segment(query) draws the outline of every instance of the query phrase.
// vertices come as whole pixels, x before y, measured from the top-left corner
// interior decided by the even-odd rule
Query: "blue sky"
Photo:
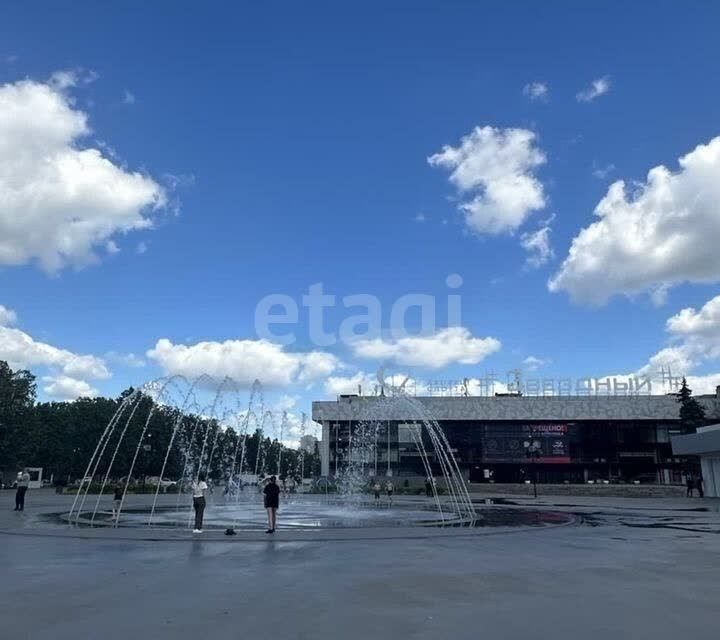
[[[311,399],[329,396],[326,377],[349,378],[384,364],[422,379],[473,377],[523,366],[533,376],[624,375],[661,362],[684,368],[703,386],[714,384],[720,323],[713,314],[720,264],[694,243],[717,246],[720,167],[712,142],[720,133],[718,75],[720,7],[712,3],[574,3],[570,2],[140,3],[52,2],[9,5],[0,24],[0,82],[6,90],[5,109],[17,97],[8,87],[47,87],[63,100],[68,114],[86,113],[88,129],[66,139],[68,150],[98,149],[121,177],[141,171],[145,185],[127,185],[140,203],[106,215],[102,196],[79,204],[66,192],[27,219],[24,200],[7,205],[13,175],[34,188],[44,183],[31,164],[0,177],[0,232],[14,228],[13,247],[38,237],[13,260],[0,252],[0,305],[17,316],[0,347],[0,356],[30,366],[42,378],[41,397],[59,376],[86,382],[95,392],[111,394],[177,366],[178,345],[255,340],[254,308],[265,295],[282,292],[299,302],[313,282],[339,297],[367,292],[381,299],[387,324],[391,302],[408,292],[437,295],[441,319],[448,274],[461,274],[464,334],[455,347],[483,352],[476,340],[495,339],[502,345],[483,357],[453,357],[444,365],[411,363],[390,346],[388,357],[363,358],[349,345],[320,349],[311,343],[303,310],[293,345],[272,353],[328,352],[337,359],[330,373],[300,380],[302,364],[276,392],[296,398],[296,409],[307,410]],[[451,181],[452,168],[427,161],[483,127],[497,147],[517,130],[532,136],[504,175],[492,159],[465,192]],[[592,213],[617,179],[627,182],[626,200],[609,204],[608,227],[582,245],[559,290],[549,291],[547,282],[561,272],[574,238],[600,218]],[[60,265],[41,264],[53,242],[69,241],[65,225],[75,205],[92,209],[93,219],[109,221],[88,241],[64,252]],[[18,332],[46,345],[102,360],[103,375],[67,368],[67,358],[23,355]],[[458,207],[476,198],[499,211],[505,227],[490,234]],[[514,201],[518,191],[487,204],[492,185],[517,178],[543,205],[526,207]],[[680,180],[654,186],[642,201],[649,170],[663,164]],[[543,258],[523,248],[523,239],[546,227]],[[175,364],[146,355],[162,338],[170,341]],[[677,160],[708,144],[697,166],[682,174]],[[622,246],[624,216],[634,216],[637,246]],[[232,353],[236,370],[256,366],[243,362],[249,344]],[[533,149],[544,159],[528,169],[521,157]],[[336,326],[349,313],[341,308],[328,314],[328,326]],[[507,226],[507,208],[519,207],[521,224]],[[677,222],[686,212],[697,231],[689,236]],[[45,237],[44,215],[52,219],[57,236]],[[145,366],[127,366],[126,354],[134,354]],[[578,96],[600,80],[598,95]],[[23,107],[30,125],[42,119]],[[137,188],[161,189],[140,197]],[[487,139],[470,150],[483,154]],[[88,265],[87,249],[98,258]]]

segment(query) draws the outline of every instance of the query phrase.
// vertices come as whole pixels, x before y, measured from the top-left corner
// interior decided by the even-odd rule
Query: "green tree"
[[[13,371],[6,362],[0,361],[0,470],[14,474],[23,465],[43,467],[45,478],[54,475],[56,482],[70,482],[85,475],[87,467],[106,428],[117,413],[118,419],[98,452],[97,465],[93,464],[95,479],[101,482],[105,475],[113,482],[130,475],[136,481],[150,475],[176,479],[192,477],[200,468],[209,469],[210,478],[218,482],[226,479],[233,470],[235,474],[260,472],[265,475],[277,473],[288,477],[295,475],[299,466],[298,453],[269,438],[260,429],[251,434],[241,434],[230,428],[225,429],[220,421],[156,402],[148,396],[133,396],[133,389],[126,390],[117,398],[81,398],[72,402],[46,402],[36,404],[36,379],[29,371]]]
[[[681,424],[683,428],[689,431],[694,431],[706,423],[706,415],[704,407],[692,396],[692,390],[688,387],[686,379],[683,377],[681,389],[678,393],[678,401],[680,405],[679,415]]]
[[[28,441],[34,416],[33,410],[36,394],[35,376],[26,370],[13,371],[6,361],[0,361],[0,470],[8,470],[20,464],[24,464]]]

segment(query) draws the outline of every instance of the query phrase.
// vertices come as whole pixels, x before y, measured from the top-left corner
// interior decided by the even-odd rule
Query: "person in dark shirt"
[[[428,477],[425,482],[425,487],[426,497],[430,498],[433,497],[433,483],[432,478]]]
[[[113,500],[112,519],[116,521],[119,519],[121,504],[123,499],[124,489],[122,485],[118,483],[114,486]]]
[[[279,507],[279,499],[280,489],[276,482],[276,476],[272,475],[263,490],[264,496],[264,505],[267,511],[268,517],[268,528],[266,532],[271,534],[275,532],[277,515],[277,511]]]

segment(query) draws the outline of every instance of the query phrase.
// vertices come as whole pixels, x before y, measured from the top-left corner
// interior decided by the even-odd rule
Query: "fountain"
[[[286,449],[282,444],[291,429],[287,412],[268,408],[261,383],[256,381],[248,391],[229,378],[217,380],[205,375],[191,381],[179,376],[157,379],[125,394],[97,442],[66,519],[74,525],[190,528],[192,511],[186,490],[204,472],[214,489],[205,517],[209,527],[261,527],[263,515],[260,490],[263,478],[274,474],[294,487],[306,485],[306,452]],[[333,493],[328,493],[329,482],[315,496],[303,493],[287,494],[283,501],[282,526],[304,528],[375,526],[473,524],[476,516],[466,485],[443,431],[422,404],[404,392],[404,386],[387,385],[379,371],[382,393],[366,403],[359,402],[348,449],[332,483]],[[433,498],[396,501],[385,509],[372,508],[366,495],[371,477],[378,476],[377,461],[378,435],[393,404],[401,405],[426,476],[431,479]],[[119,510],[108,519],[106,494],[118,487],[122,494]],[[299,426],[300,435],[305,435],[309,419],[303,414]],[[433,478],[433,467],[440,472]],[[141,500],[133,494],[145,494]]]

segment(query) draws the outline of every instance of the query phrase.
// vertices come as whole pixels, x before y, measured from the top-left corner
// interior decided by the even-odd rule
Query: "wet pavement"
[[[359,540],[350,536],[329,540],[264,539],[228,544],[221,538],[158,540],[88,538],[35,535],[34,512],[55,508],[63,498],[30,492],[26,514],[12,514],[12,492],[1,492],[0,501],[0,562],[3,568],[0,584],[0,618],[3,638],[93,639],[246,637],[264,639],[412,638],[429,639],[494,637],[503,639],[554,638],[717,638],[720,563],[720,514],[714,501],[591,499],[516,500],[501,509],[537,509],[572,514],[572,523],[566,526],[501,528],[475,535],[433,536],[411,538]]]

